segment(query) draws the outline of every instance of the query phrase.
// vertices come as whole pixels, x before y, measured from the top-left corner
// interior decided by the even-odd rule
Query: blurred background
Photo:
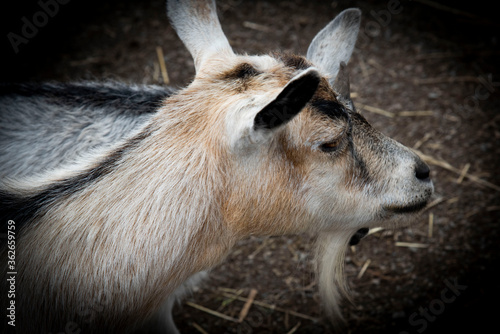
[[[234,49],[239,53],[261,54],[276,50],[304,54],[312,38],[339,12],[350,7],[359,7],[363,12],[360,37],[349,65],[354,101],[361,113],[379,130],[419,152],[431,167],[436,191],[432,204],[416,220],[412,227],[398,230],[377,230],[347,252],[346,273],[353,300],[342,304],[347,326],[340,332],[359,333],[435,333],[489,329],[497,320],[499,294],[498,254],[500,203],[499,153],[500,123],[499,23],[493,2],[483,1],[380,0],[350,1],[260,1],[220,0],[218,7],[221,24]],[[168,23],[163,0],[140,1],[43,0],[39,1],[5,1],[0,5],[2,27],[0,81],[65,81],[114,79],[134,83],[170,85],[180,88],[188,84],[194,75],[193,60]],[[334,330],[323,318],[312,262],[314,236],[300,235],[287,237],[252,238],[239,243],[227,260],[213,270],[210,280],[175,308],[176,323],[184,333],[330,333]],[[252,305],[246,314],[240,313],[250,298]]]

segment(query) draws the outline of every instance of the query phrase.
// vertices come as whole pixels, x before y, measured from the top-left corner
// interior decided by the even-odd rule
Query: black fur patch
[[[303,70],[308,68],[312,66],[312,64],[305,58],[304,57],[292,54],[284,53],[279,53],[274,55],[285,64],[285,66],[300,70]]]
[[[222,78],[225,79],[233,80],[237,79],[241,79],[245,80],[258,75],[262,73],[259,71],[254,67],[250,64],[246,63],[242,63],[233,69],[222,74]]]
[[[343,106],[339,103],[335,101],[326,100],[322,99],[314,99],[311,103],[312,107],[313,107],[321,113],[325,115],[334,120],[343,119],[349,119],[349,115]]]
[[[49,103],[76,107],[99,108],[116,111],[124,115],[136,116],[147,113],[152,113],[156,111],[164,99],[175,93],[174,89],[157,86],[138,86],[134,88],[122,83],[109,82],[100,83],[83,82],[79,83],[63,83],[23,84],[0,84],[0,97],[5,96],[34,97],[43,97]]]
[[[349,245],[354,246],[352,245],[357,245],[361,240],[363,238],[368,234],[369,230],[368,228],[361,228],[352,236],[350,240]]]
[[[354,160],[356,174],[360,181],[364,184],[371,183],[372,181],[368,168],[365,161],[364,160],[358,153],[353,143],[351,141],[351,153]]]

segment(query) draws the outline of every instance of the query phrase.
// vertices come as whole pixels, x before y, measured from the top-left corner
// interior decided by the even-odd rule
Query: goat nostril
[[[420,162],[417,166],[415,170],[415,174],[416,178],[422,181],[428,181],[430,178],[430,171],[429,167],[425,164],[426,163]]]

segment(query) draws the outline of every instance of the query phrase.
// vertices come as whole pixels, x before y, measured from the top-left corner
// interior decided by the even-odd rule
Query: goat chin
[[[342,315],[340,303],[343,298],[350,300],[347,286],[344,275],[344,262],[345,254],[352,232],[342,231],[343,232],[335,231],[336,232],[323,233],[317,238],[316,245],[316,268],[319,285],[319,292],[324,304],[324,309],[327,317],[333,325],[338,326],[345,324],[345,321]]]

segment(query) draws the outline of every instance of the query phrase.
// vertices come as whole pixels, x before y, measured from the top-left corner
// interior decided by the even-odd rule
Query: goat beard
[[[323,233],[317,237],[316,244],[316,269],[320,296],[322,297],[323,307],[327,317],[334,327],[340,327],[346,323],[342,315],[340,302],[344,299],[350,300],[349,293],[344,274],[345,253],[352,235],[351,231],[333,232]]]

